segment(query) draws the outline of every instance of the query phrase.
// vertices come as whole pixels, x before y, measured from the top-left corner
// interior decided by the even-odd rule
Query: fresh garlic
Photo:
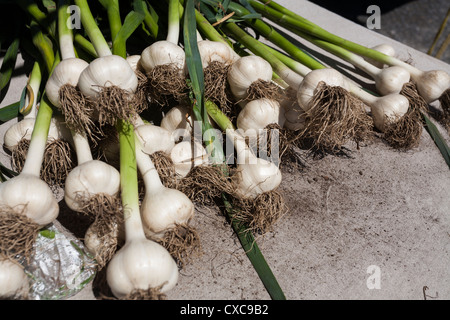
[[[209,159],[208,154],[206,150],[201,143],[195,140],[191,141],[190,139],[178,143],[173,147],[170,153],[170,156],[174,164],[176,173],[180,178],[184,177],[188,174],[190,170],[196,166],[207,164],[209,163]]]
[[[89,160],[78,164],[67,176],[64,191],[64,199],[69,208],[75,211],[81,211],[83,199],[78,198],[81,197],[87,197],[101,193],[113,196],[117,195],[120,190],[120,175],[117,169],[99,160]]]
[[[284,110],[284,116],[285,118],[284,127],[289,130],[295,131],[299,131],[305,128],[305,111],[297,104],[299,103],[287,103],[283,105],[282,110]]]
[[[186,224],[194,216],[194,206],[191,200],[185,194],[178,190],[166,187],[162,184],[157,171],[148,155],[144,153],[138,145],[136,153],[136,159],[138,167],[143,179],[145,187],[145,195],[141,205],[141,215],[145,232],[149,235],[158,237],[163,235],[166,231],[176,226],[176,224]]]
[[[273,74],[272,68],[269,62],[258,56],[251,55],[249,56],[245,56],[240,58],[232,64],[228,73],[228,82],[230,86],[230,90],[237,100],[245,99],[248,95],[247,90],[253,83],[259,80],[270,82],[272,78]]]
[[[446,72],[442,70],[433,70],[427,71],[414,72],[410,74],[415,83],[417,87],[419,94],[424,98],[427,103],[431,103],[439,99],[444,92],[450,88],[450,75]]]
[[[49,186],[35,174],[29,174],[24,166],[24,170],[19,175],[0,183],[0,205],[17,210],[17,212],[26,216],[39,225],[44,226],[50,223],[56,219],[59,213],[59,206]]]
[[[45,89],[46,94],[51,103],[56,107],[60,107],[60,99],[59,92],[61,87],[67,84],[76,87],[81,73],[85,69],[89,66],[89,63],[81,59],[77,58],[68,58],[63,60],[56,66],[46,84]]]
[[[88,98],[95,100],[98,96],[103,87],[116,86],[130,93],[135,92],[138,84],[137,76],[126,59],[116,55],[108,55],[96,59],[89,63],[89,66],[84,69],[79,78],[78,85],[81,92]]]
[[[154,43],[149,46],[142,51],[141,56],[140,62],[143,69],[147,72],[149,72],[155,68],[156,66],[172,64],[174,66],[180,71],[180,75],[183,76],[187,73],[185,54],[184,50],[176,44],[170,41],[162,40]]]
[[[9,127],[5,133],[4,138],[4,146],[8,149],[12,151],[22,139],[30,140],[34,127],[36,118],[25,118]],[[49,141],[60,139],[67,136],[67,131],[56,118],[52,118],[49,129],[48,136]]]
[[[243,130],[248,137],[256,137],[259,135],[259,131],[264,129],[271,124],[277,124],[281,127],[283,127],[285,120],[284,114],[281,110],[281,107],[278,101],[272,99],[263,98],[249,101],[240,112],[237,118],[237,128]]]
[[[394,94],[396,93],[378,97],[370,94],[354,84],[348,82],[349,91],[363,101],[364,103],[370,107],[375,127],[383,132],[387,122],[394,122],[398,120],[407,113],[409,106],[409,100],[404,96],[400,94]]]
[[[168,291],[175,287],[179,277],[178,268],[175,262],[168,251],[162,246],[153,241],[148,240],[144,238],[136,238],[125,242],[125,244],[114,256],[109,263],[107,269],[107,282],[111,290],[115,297],[120,299],[125,297],[136,289],[147,290],[151,288],[157,288],[161,287],[161,292],[163,293]]]
[[[145,153],[150,154],[160,151],[164,152],[169,154],[172,149],[175,145],[171,132],[159,126],[151,124],[142,124],[135,127],[135,132],[139,139],[142,145],[142,149]]]
[[[17,264],[6,258],[0,258],[0,299],[22,298],[28,294],[29,289],[29,285],[28,278],[21,266]]]
[[[128,56],[126,59],[130,66],[133,70],[134,71],[135,71],[140,68],[140,60],[141,56],[139,55],[131,55],[132,56]]]
[[[235,190],[236,194],[243,198],[250,199],[254,199],[260,194],[274,190],[281,184],[282,176],[280,169],[271,161],[261,158],[256,157],[250,148],[248,148],[244,139],[237,131],[230,129],[226,131],[227,136],[233,141],[237,155],[237,172],[232,177],[232,181],[236,189]]]
[[[222,63],[226,65],[231,65],[241,57],[228,45],[222,42],[216,41],[204,40],[200,40],[197,44],[200,55],[202,60],[202,65],[204,69],[212,62],[216,61]]]
[[[172,137],[174,141],[178,141],[180,138],[187,139],[191,136],[193,128],[193,121],[189,111],[188,107],[180,105],[171,108],[164,116],[161,121],[160,127],[165,129],[172,133]]]
[[[311,107],[310,102],[316,93],[317,88],[320,82],[324,82],[330,86],[338,86],[346,89],[346,82],[342,74],[335,70],[330,68],[325,68],[323,69],[317,69],[310,72],[305,76],[303,80],[298,87],[297,96],[299,106],[305,111],[308,111]]]

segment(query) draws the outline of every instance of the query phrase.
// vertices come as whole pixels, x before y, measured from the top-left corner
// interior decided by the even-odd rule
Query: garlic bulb
[[[193,167],[209,163],[208,153],[201,143],[195,140],[185,140],[175,145],[172,149],[170,153],[171,158],[174,164],[176,173],[181,178],[186,176]]]
[[[237,128],[243,130],[248,137],[255,137],[259,135],[259,131],[264,129],[271,124],[277,124],[281,127],[283,127],[285,120],[284,113],[281,111],[281,107],[278,101],[270,99],[262,98],[248,102],[240,112],[237,118]]]
[[[210,63],[215,61],[220,62],[229,66],[241,57],[228,45],[222,42],[206,40],[202,40],[197,43],[198,48],[202,61],[203,68],[206,68]]]
[[[132,69],[135,71],[140,68],[140,60],[141,56],[139,55],[130,55],[132,56],[128,56],[126,59]]]
[[[187,224],[194,214],[194,206],[191,200],[185,194],[178,190],[166,187],[162,184],[157,171],[150,158],[141,149],[137,148],[136,155],[136,159],[139,170],[141,172],[145,187],[145,195],[141,205],[141,215],[145,233],[152,236],[162,236],[168,230],[175,227],[178,224]]]
[[[280,185],[282,178],[282,174],[278,167],[272,162],[265,159],[256,157],[253,153],[251,149],[248,148],[244,139],[238,132],[230,129],[226,131],[227,135],[234,143],[237,154],[237,172],[232,177],[232,181],[236,189],[235,190],[236,194],[247,199],[254,199],[260,194],[274,190]]]
[[[88,197],[100,193],[107,194],[112,196],[117,195],[120,189],[120,175],[117,169],[99,160],[90,160],[78,164],[67,176],[64,191],[64,199],[69,208],[75,211],[81,211],[83,199],[78,198],[81,197]]]
[[[146,290],[150,288],[155,288],[162,287],[160,291],[164,293],[174,288],[178,280],[178,268],[175,262],[167,250],[162,246],[153,241],[140,238],[130,240],[126,241],[125,245],[118,251],[109,263],[107,270],[107,282],[115,297],[119,298],[124,298],[130,293],[137,289]]]
[[[292,104],[294,103],[286,103],[288,104],[284,104],[282,110],[284,111],[284,115],[285,119],[284,126],[287,130],[297,131],[301,130],[305,128],[305,111],[297,104],[299,103]]]
[[[6,258],[0,258],[0,299],[20,298],[26,296],[28,292],[29,288],[28,278],[21,266],[17,264]]]
[[[433,71],[417,72],[411,73],[411,76],[416,84],[419,93],[425,100],[428,103],[438,100],[445,91],[450,88],[450,75],[446,72],[442,70],[431,70]]]
[[[402,95],[396,94],[391,94],[385,96],[374,99],[374,101],[370,103],[373,120],[376,128],[383,132],[386,124],[390,121],[394,122],[399,119],[407,113],[409,106],[409,102],[407,98]]]
[[[304,111],[308,111],[311,107],[310,102],[316,92],[318,86],[320,82],[324,82],[330,86],[339,86],[346,89],[346,83],[343,76],[337,71],[328,67],[323,69],[317,69],[310,72],[305,76],[303,80],[300,84],[297,92],[297,96],[298,102],[300,106]]]
[[[385,68],[378,69],[373,73],[373,77],[375,81],[376,87],[378,91],[381,95],[387,95],[393,93],[399,93],[402,89],[404,85],[410,81],[410,75],[408,71],[401,67],[397,66],[393,66]]]
[[[190,137],[193,129],[193,121],[189,111],[188,107],[180,105],[173,107],[166,113],[161,121],[160,127],[165,129],[172,133],[172,137],[174,141],[178,141],[181,138],[186,139]]]
[[[0,184],[0,205],[6,207],[15,209],[20,213],[31,219],[40,226],[44,226],[50,223],[56,219],[59,213],[59,205],[47,183],[40,179],[37,175],[26,173],[24,169],[19,175],[8,180]]]
[[[116,55],[109,55],[95,59],[89,63],[89,66],[84,69],[79,78],[78,85],[79,89],[85,96],[94,100],[98,97],[102,87],[116,86],[130,93],[135,92],[138,84],[137,76],[126,59]]]
[[[4,136],[4,146],[8,149],[12,151],[22,138],[23,139],[30,140],[34,128],[35,122],[35,118],[25,118],[18,122],[7,129]],[[48,134],[48,140],[60,139],[64,137],[68,136],[67,130],[56,118],[52,118],[51,121]]]
[[[162,40],[154,43],[149,46],[142,51],[141,56],[140,62],[143,69],[147,72],[149,72],[157,66],[171,64],[176,67],[180,70],[180,75],[184,76],[187,72],[187,69],[185,59],[185,52],[181,47],[174,43],[166,40]]]
[[[148,154],[152,154],[158,151],[169,153],[175,145],[172,135],[169,131],[159,126],[151,124],[143,124],[135,127],[135,132],[139,139],[142,145],[142,150]]]
[[[248,88],[255,82],[259,80],[270,82],[273,75],[272,68],[269,62],[258,56],[251,55],[249,56],[245,56],[240,58],[232,64],[228,73],[228,82],[230,86],[230,89],[236,99],[240,100],[246,98],[248,94],[247,93]]]
[[[79,77],[83,70],[89,66],[89,63],[81,59],[77,58],[68,58],[63,60],[56,66],[46,84],[45,88],[46,94],[51,103],[56,107],[60,107],[60,100],[59,91],[62,86],[67,84],[76,87],[78,83]]]

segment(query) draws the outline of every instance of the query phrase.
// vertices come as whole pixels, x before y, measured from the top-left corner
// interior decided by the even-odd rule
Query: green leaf
[[[3,107],[0,110],[0,124],[6,122],[15,118],[19,115],[20,101],[18,101],[16,102],[11,104]]]
[[[56,235],[56,233],[54,231],[46,229],[44,229],[40,231],[39,234],[44,237],[50,239],[54,239]]]
[[[4,57],[2,64],[0,68],[0,102],[3,100],[7,93],[12,74],[14,70],[17,58],[20,40],[17,36],[12,42],[8,48]]]
[[[116,36],[113,42],[113,53],[119,55],[125,58],[126,56],[126,42],[128,39],[141,24],[144,21],[145,15],[141,10],[141,12],[137,11],[130,11],[125,18],[124,22]]]
[[[444,139],[437,128],[425,114],[423,114],[423,117],[426,129],[434,141],[441,153],[448,166],[450,167],[450,149],[448,145],[446,143]]]

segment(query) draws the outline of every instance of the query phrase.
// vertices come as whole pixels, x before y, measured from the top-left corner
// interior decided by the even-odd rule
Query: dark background
[[[314,3],[354,22],[366,26],[367,19],[370,14],[366,13],[368,6],[373,5],[379,5],[381,13],[381,29],[374,29],[374,31],[389,37],[413,48],[426,53],[430,48],[440,27],[444,20],[450,7],[450,0],[420,0],[412,1],[400,0],[378,1],[343,1],[309,0]],[[450,18],[432,54],[434,56],[450,32]],[[450,64],[450,45],[439,59]]]

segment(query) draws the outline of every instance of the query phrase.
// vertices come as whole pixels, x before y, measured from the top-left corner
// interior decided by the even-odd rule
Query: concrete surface
[[[284,170],[281,188],[291,212],[276,224],[276,230],[257,242],[289,300],[368,299],[404,300],[439,299],[450,299],[450,270],[449,266],[450,244],[450,171],[425,129],[420,144],[416,149],[406,152],[394,151],[378,139],[356,150],[352,144],[350,157],[327,156],[321,159],[308,158],[306,168],[301,171]],[[265,300],[270,298],[242,249],[231,228],[215,208],[203,208],[197,207],[194,223],[200,233],[204,255],[182,270],[178,285],[168,293],[168,299],[179,300],[253,299]],[[413,64],[424,70],[443,69],[450,73],[450,66],[425,54],[347,20],[307,1],[293,0],[279,0],[280,3],[339,35],[368,46],[384,43],[389,43],[394,46],[400,58],[412,60]],[[2,106],[17,100],[25,77],[16,77]],[[362,83],[372,83],[338,59],[340,68]],[[95,300],[90,285],[70,299],[75,300]],[[326,57],[322,50],[300,41],[320,57]],[[60,220],[66,225],[68,215],[62,202]],[[8,163],[8,155],[2,154],[1,163]],[[439,127],[448,142],[448,134]],[[1,126],[2,133],[10,123]]]

